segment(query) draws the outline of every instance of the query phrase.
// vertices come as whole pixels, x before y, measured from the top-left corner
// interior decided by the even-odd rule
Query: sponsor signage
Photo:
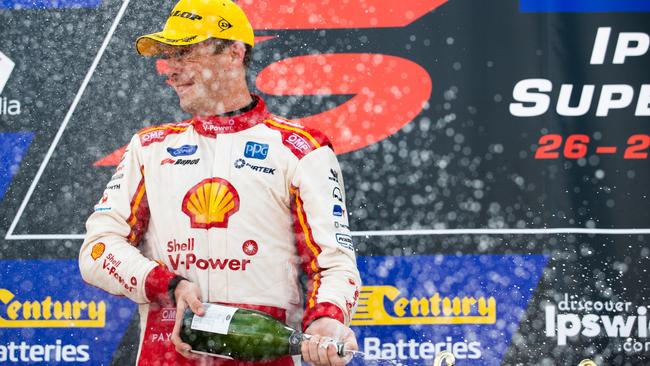
[[[121,339],[135,310],[135,305],[129,300],[122,297],[113,296],[100,289],[85,284],[80,277],[77,260],[2,260],[0,264],[0,330],[2,336],[0,342],[0,363],[4,365],[40,362],[47,364],[85,364],[90,365],[109,364],[113,354]]]
[[[520,0],[520,10],[523,12],[646,12],[650,11],[650,0]]]
[[[481,255],[447,256],[432,256],[386,257],[359,257],[358,262],[363,281],[358,301],[358,306],[352,322],[363,356],[355,358],[352,365],[361,365],[382,359],[410,365],[431,365],[436,354],[442,351],[450,351],[455,355],[458,365],[500,365],[514,332],[517,328],[540,278],[547,261],[544,255]]]
[[[19,170],[20,164],[32,141],[33,137],[33,133],[29,132],[14,132],[10,133],[4,132],[0,134],[0,161],[6,162],[0,165],[0,201],[2,200],[14,176]]]
[[[565,293],[556,301],[550,301],[545,307],[545,335],[562,348],[573,349],[572,343],[592,342],[591,338],[608,338],[615,346],[616,351],[630,355],[640,355],[650,351],[650,343],[647,339],[649,326],[648,315],[648,304],[635,304],[618,296],[612,297],[608,300],[592,299],[586,296]],[[613,298],[619,299],[614,301]]]
[[[101,0],[5,0],[0,2],[0,8],[20,10],[21,9],[43,9],[66,8],[95,8],[101,5]]]
[[[10,99],[2,94],[16,64],[7,56],[0,51],[0,116],[5,115],[13,116],[21,114],[21,106],[20,101]]]

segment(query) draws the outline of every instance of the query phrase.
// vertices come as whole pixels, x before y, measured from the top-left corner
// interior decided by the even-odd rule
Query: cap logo
[[[185,18],[191,20],[199,20],[203,19],[203,17],[197,14],[196,14],[189,12],[183,12],[179,10],[176,10],[170,14],[170,17],[178,17]]]
[[[233,25],[225,19],[222,16],[218,23],[218,25],[222,32],[227,30],[233,27]]]
[[[188,42],[192,41],[194,39],[198,37],[196,35],[183,38],[179,39],[172,39],[161,36],[157,34],[152,34],[151,37],[152,37],[163,40],[169,43]]]

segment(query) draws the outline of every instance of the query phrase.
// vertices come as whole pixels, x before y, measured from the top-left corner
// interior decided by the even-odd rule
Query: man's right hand
[[[202,305],[200,288],[195,284],[186,280],[181,280],[178,284],[174,292],[175,299],[177,304],[175,324],[172,333],[171,340],[175,347],[176,351],[186,358],[196,360],[203,358],[204,357],[190,352],[192,348],[189,344],[183,342],[180,337],[180,330],[184,313],[187,307],[190,307],[194,314],[201,316],[205,315],[205,310]]]

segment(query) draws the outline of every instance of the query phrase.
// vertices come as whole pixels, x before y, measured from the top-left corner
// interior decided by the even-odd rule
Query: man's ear
[[[244,59],[246,51],[246,48],[243,42],[237,41],[232,44],[232,45],[229,50],[233,62],[237,62],[238,63],[243,64]]]

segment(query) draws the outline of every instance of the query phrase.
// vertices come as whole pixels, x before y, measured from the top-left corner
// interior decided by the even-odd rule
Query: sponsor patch
[[[96,260],[102,256],[105,250],[105,244],[101,242],[97,242],[93,247],[91,253],[91,257],[94,259],[92,260]]]
[[[175,160],[170,158],[166,158],[162,160],[160,165],[182,165],[180,166],[188,165],[195,165],[199,163],[200,159],[201,158],[193,159],[177,159]]]
[[[333,169],[330,169],[330,175],[328,178],[329,180],[334,182],[338,184],[339,184],[339,180],[338,176],[339,176],[338,172]]]
[[[207,229],[215,227],[218,228],[224,228],[228,227],[228,219],[239,210],[239,196],[237,190],[227,180],[217,177],[206,179],[200,182],[189,190],[184,197],[182,204],[182,211],[189,216],[192,228],[200,228]]]
[[[335,221],[334,224],[335,227],[338,228],[342,228],[350,230],[349,229],[349,225],[346,225],[346,224]]]
[[[243,243],[242,249],[244,253],[250,256],[251,256],[255,255],[258,251],[258,244],[253,240],[248,240]]]
[[[338,244],[347,249],[354,250],[353,242],[351,236],[346,234],[337,233],[336,236],[336,240]]]
[[[267,158],[269,146],[268,144],[264,144],[250,141],[246,143],[244,151],[244,156],[248,158],[263,160]]]
[[[343,198],[341,189],[339,187],[335,187],[332,192],[332,194],[333,198],[337,199],[339,202],[343,202]]]
[[[247,167],[252,170],[256,172],[258,172],[266,174],[274,175],[276,168],[272,168],[261,166],[259,166],[253,165],[240,158],[241,159],[237,159],[234,163],[234,167],[238,169],[243,169],[241,168]]]
[[[333,206],[333,215],[339,217],[343,216],[344,210],[341,205],[337,205],[339,204]]]
[[[195,145],[184,145],[178,148],[169,147],[168,146],[167,151],[170,155],[174,157],[185,156],[189,156],[195,154],[199,146]]]

